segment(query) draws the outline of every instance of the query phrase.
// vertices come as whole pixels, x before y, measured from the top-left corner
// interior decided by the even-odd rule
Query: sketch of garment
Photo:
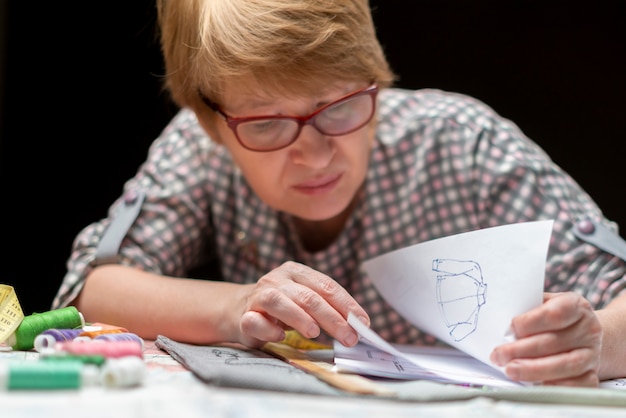
[[[432,270],[441,274],[437,274],[437,299],[440,312],[447,326],[450,330],[449,335],[456,341],[461,341],[476,330],[480,308],[486,303],[485,295],[487,286],[484,282],[480,266],[477,262],[468,260],[442,259],[433,259]]]

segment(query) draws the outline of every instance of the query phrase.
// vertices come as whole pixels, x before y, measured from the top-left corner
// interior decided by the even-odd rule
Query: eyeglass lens
[[[329,106],[314,116],[310,123],[322,134],[335,136],[348,134],[364,126],[372,118],[374,103],[374,97],[369,94],[360,94]],[[267,119],[259,119],[240,123],[237,127],[237,134],[240,140],[246,147],[257,150],[277,149],[291,144],[299,134],[302,123],[293,118],[269,118]]]

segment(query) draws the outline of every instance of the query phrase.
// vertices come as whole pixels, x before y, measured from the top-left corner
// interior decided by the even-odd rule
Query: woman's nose
[[[306,165],[312,168],[324,168],[329,164],[335,154],[334,137],[328,136],[319,132],[313,125],[305,125],[302,129],[298,138],[291,147],[290,153],[293,163]]]

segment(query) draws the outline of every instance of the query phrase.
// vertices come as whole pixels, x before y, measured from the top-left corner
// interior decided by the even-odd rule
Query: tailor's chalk
[[[50,390],[77,389],[83,386],[94,385],[99,384],[101,377],[99,367],[92,365],[86,365],[79,361],[72,361],[54,362],[30,360],[10,360],[12,361],[0,362],[0,388],[8,390]]]

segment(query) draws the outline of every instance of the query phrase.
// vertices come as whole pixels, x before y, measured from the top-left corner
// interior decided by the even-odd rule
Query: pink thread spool
[[[143,348],[137,341],[98,341],[92,340],[90,341],[74,341],[57,343],[55,347],[57,351],[65,352],[76,355],[101,355],[107,358],[118,358],[128,356],[135,356],[143,359]]]

